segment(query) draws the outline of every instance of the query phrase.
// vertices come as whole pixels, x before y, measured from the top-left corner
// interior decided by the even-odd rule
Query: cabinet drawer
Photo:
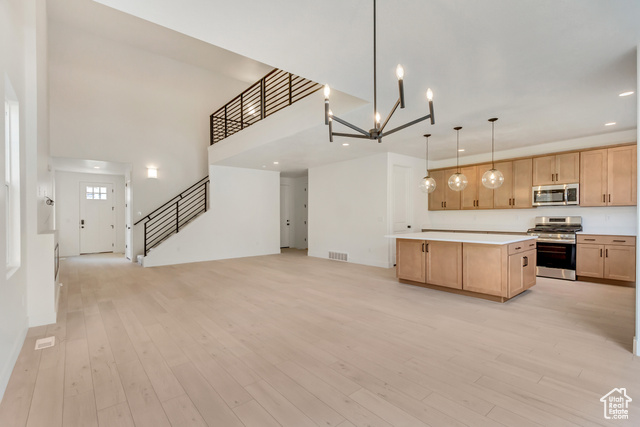
[[[530,240],[524,241],[510,244],[508,248],[508,254],[511,255],[528,250],[535,249],[536,247],[536,242],[535,238]]]
[[[602,235],[580,235],[580,233],[577,237],[577,243],[596,244],[618,245],[627,246],[635,246],[635,236],[624,236]]]

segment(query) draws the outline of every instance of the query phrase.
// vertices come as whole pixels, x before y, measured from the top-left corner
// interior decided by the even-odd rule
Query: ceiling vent
[[[341,261],[348,261],[348,254],[346,253],[337,252],[329,251],[329,259]]]
[[[55,335],[50,337],[39,339],[37,340],[35,346],[35,350],[41,350],[46,348],[53,347],[55,344]]]

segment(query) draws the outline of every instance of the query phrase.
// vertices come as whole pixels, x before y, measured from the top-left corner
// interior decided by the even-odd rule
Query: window
[[[95,187],[87,186],[86,189],[86,199],[89,200],[107,200],[107,188],[105,187]]]
[[[19,180],[20,176],[19,147],[19,113],[18,103],[5,98],[5,115],[4,120],[5,136],[4,140],[5,156],[5,183],[6,221],[5,225],[6,239],[6,262],[10,276],[20,264],[20,184]]]

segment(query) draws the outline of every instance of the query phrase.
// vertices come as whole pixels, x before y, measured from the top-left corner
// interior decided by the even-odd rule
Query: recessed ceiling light
[[[343,143],[342,146],[349,146],[349,143]]]
[[[464,149],[458,149],[459,152],[463,152],[466,150]]]
[[[276,165],[280,163],[278,161],[274,161],[274,162],[272,163]]]
[[[266,165],[262,165],[262,168],[266,168]]]
[[[98,166],[94,166],[94,169],[100,169],[100,167]]]
[[[635,93],[634,92],[634,91],[626,91],[628,92],[623,92],[618,95],[621,97],[629,96]]]
[[[608,122],[610,123],[605,123],[605,126],[611,126],[616,125],[616,122]]]

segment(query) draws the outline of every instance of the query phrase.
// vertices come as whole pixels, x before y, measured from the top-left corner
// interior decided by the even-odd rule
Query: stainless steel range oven
[[[537,236],[537,276],[557,278],[571,280],[576,280],[576,232],[582,230],[581,217],[536,217],[536,226],[528,231],[528,235]]]

